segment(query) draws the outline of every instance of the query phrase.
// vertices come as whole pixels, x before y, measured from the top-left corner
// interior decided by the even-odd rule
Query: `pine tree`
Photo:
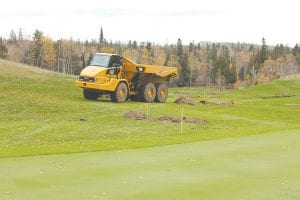
[[[148,51],[151,57],[154,57],[154,53],[153,48],[151,42],[147,42],[146,47],[146,48]]]
[[[104,40],[105,42],[104,37],[102,26],[100,29],[99,41],[97,45],[97,51],[100,52],[101,52],[104,46]]]
[[[16,35],[14,31],[15,30],[11,30],[9,37],[9,41],[8,39],[9,43],[16,43],[17,39]]]
[[[240,78],[238,79],[244,81],[245,80],[246,72],[246,67],[244,66],[242,66],[239,71],[238,77]]]
[[[188,60],[188,54],[185,52],[179,63],[181,68],[179,74],[179,81],[178,85],[181,86],[186,86],[190,84],[190,70]]]
[[[179,38],[177,42],[177,52],[178,62],[181,69],[179,75],[179,81],[178,85],[180,86],[184,86],[189,85],[190,81],[190,69],[188,61],[188,56],[187,52],[184,52],[182,42],[180,38]]]
[[[263,64],[266,59],[267,61],[268,55],[268,49],[267,48],[269,47],[267,47],[265,38],[262,38],[262,42],[261,53],[261,59],[260,64]]]
[[[179,38],[177,42],[177,57],[180,59],[178,60],[182,59],[183,55],[183,47],[181,39]]]
[[[137,41],[134,40],[133,43],[133,48],[136,49],[138,48]]]
[[[42,63],[43,49],[43,33],[41,31],[37,30],[36,30],[33,37],[33,46],[31,50],[32,55],[31,56],[31,64],[32,64],[38,67],[41,67]]]
[[[99,43],[102,44],[104,43],[104,36],[102,26],[100,29],[100,34]]]
[[[0,58],[6,58],[8,53],[8,50],[1,36],[0,39]]]
[[[300,54],[300,49],[297,43],[294,48],[292,50],[293,55],[296,56],[299,52]]]
[[[19,28],[18,37],[18,41],[21,42],[24,40],[23,33],[22,34],[22,30],[23,29]]]

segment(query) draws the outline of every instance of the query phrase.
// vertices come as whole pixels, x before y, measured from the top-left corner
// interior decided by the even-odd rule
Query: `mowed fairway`
[[[190,199],[220,199],[279,200],[300,199],[300,130],[269,134],[257,135],[224,139],[211,141],[172,145],[131,150],[69,154],[22,157],[14,158],[0,158],[0,200],[39,199],[73,200],[78,199]]]

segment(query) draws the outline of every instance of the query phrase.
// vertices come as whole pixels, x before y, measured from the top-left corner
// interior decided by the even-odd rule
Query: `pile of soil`
[[[296,95],[284,93],[282,94],[276,94],[272,96],[268,96],[262,97],[260,97],[264,99],[277,98],[283,98],[292,97]]]
[[[234,102],[231,100],[226,100],[212,101],[202,100],[200,101],[199,102],[199,103],[207,105],[225,105],[229,106],[234,105]]]
[[[171,116],[162,116],[160,117],[156,120],[164,121],[168,121],[176,123],[179,123],[180,122],[180,118],[178,118]]]
[[[130,111],[126,113],[125,113],[123,117],[127,119],[141,120],[145,120],[146,118],[146,114],[140,112],[134,111]]]
[[[183,118],[184,122],[191,123],[200,123],[204,124],[205,123],[209,123],[207,122],[209,121],[198,118],[187,118],[185,117]]]
[[[163,121],[167,121],[175,123],[180,123],[181,121],[181,119],[176,117],[170,116],[162,116],[157,119],[158,120]],[[187,123],[208,123],[208,121],[207,120],[203,120],[199,118],[191,118],[183,117],[183,121]]]
[[[134,111],[130,111],[126,113],[125,113],[123,117],[127,119],[139,120],[143,120],[147,119],[146,116],[146,114],[140,112]],[[152,118],[152,120],[167,121],[167,122],[180,123],[181,121],[180,117],[169,116],[165,115],[157,118]],[[183,117],[183,121],[186,123],[202,123],[200,124],[209,123],[207,122],[209,121],[198,118],[195,118]]]
[[[181,97],[177,99],[176,98],[175,103],[181,104],[185,104],[194,105],[196,104],[196,101],[193,99],[189,97]]]

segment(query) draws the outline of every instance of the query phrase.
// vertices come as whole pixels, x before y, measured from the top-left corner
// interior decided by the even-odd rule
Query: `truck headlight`
[[[144,72],[145,68],[145,67],[138,66],[136,67],[137,71],[138,72]]]

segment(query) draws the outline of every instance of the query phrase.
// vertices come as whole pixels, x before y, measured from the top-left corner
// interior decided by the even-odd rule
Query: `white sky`
[[[146,41],[161,43],[176,43],[177,39],[181,38],[184,43],[204,41],[225,42],[247,42],[260,44],[262,37],[265,37],[267,44],[274,44],[281,43],[293,46],[300,41],[300,0],[203,0],[80,0],[82,1],[52,0],[45,1],[39,0],[0,0],[0,35],[7,37],[13,28],[17,34],[19,28],[21,28],[28,34],[32,34],[36,28],[43,31],[45,35],[49,36],[55,39],[72,37],[75,40],[98,39],[101,25],[103,27],[104,33],[104,37],[109,40],[125,42],[129,40]]]

